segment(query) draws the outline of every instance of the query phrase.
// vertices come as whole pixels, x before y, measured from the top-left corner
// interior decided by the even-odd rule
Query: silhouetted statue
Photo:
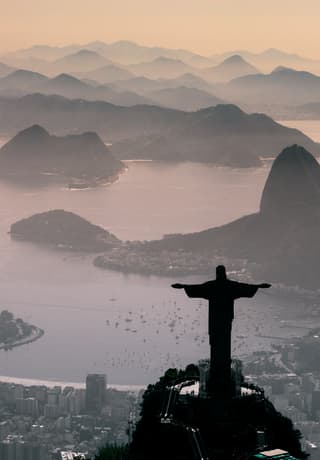
[[[226,272],[224,265],[216,266],[216,280],[209,281],[202,284],[189,285],[185,284],[173,284],[172,287],[178,289],[184,289],[189,298],[203,298],[209,300],[209,330],[210,352],[210,370],[207,388],[207,393],[217,393],[230,395],[233,391],[231,376],[231,337],[232,323],[234,316],[234,300],[244,297],[252,298],[256,293],[259,288],[268,288],[272,285],[265,283],[256,285],[237,282],[227,279]]]

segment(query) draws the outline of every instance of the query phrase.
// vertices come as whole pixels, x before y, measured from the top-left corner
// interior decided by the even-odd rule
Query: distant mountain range
[[[71,135],[63,137],[52,136],[45,129],[38,125],[34,125],[20,132],[0,149],[0,177],[10,180],[16,180],[28,176],[34,177],[36,182],[37,178],[52,180],[56,177],[58,181],[75,179],[83,185],[95,185],[100,182],[113,179],[124,167],[120,160],[115,159],[95,132],[87,132],[80,135]]]
[[[159,80],[148,80],[143,77],[121,81],[112,85],[101,85],[94,81],[88,80],[81,80],[69,74],[63,74],[50,78],[42,74],[25,70],[17,70],[4,77],[0,78],[0,94],[13,97],[26,95],[36,91],[42,94],[49,94],[60,95],[71,99],[78,98],[95,101],[106,101],[118,105],[128,106],[140,104],[157,105],[183,110],[195,110],[225,102],[220,98],[216,98],[213,93],[199,88],[192,88],[192,84],[201,87],[210,89],[210,85],[200,78],[186,74],[175,79]],[[112,65],[99,70],[105,74],[105,79],[112,78],[111,74],[118,71]],[[137,92],[131,91],[132,87],[137,88]],[[119,68],[119,72],[124,72],[123,77],[127,73]],[[86,76],[90,76],[90,72]]]
[[[117,91],[106,85],[90,84],[80,80],[68,74],[61,74],[53,78],[49,78],[41,74],[24,70],[17,70],[0,79],[0,94],[15,97],[37,92],[44,94],[52,94],[64,96],[70,98],[80,98],[88,100],[95,100],[107,101],[119,105],[153,104],[154,102],[145,97],[129,91]]]
[[[210,55],[210,59],[216,62],[221,62],[222,60],[234,55],[239,55],[252,64],[265,72],[269,72],[277,66],[283,66],[295,68],[299,70],[305,70],[317,73],[320,73],[320,60],[312,59],[301,56],[297,54],[287,52],[273,48],[269,48],[259,53],[255,53],[245,50],[234,50],[221,54]]]
[[[42,45],[33,46],[33,47],[9,53],[3,57],[8,61],[20,66],[21,62],[25,62],[31,58],[41,60],[54,61],[62,58],[68,55],[76,53],[83,49],[89,50],[97,53],[108,59],[118,63],[126,65],[135,64],[148,61],[153,60],[161,56],[173,59],[180,59],[184,61],[193,60],[202,64],[207,63],[207,58],[201,56],[186,50],[171,49],[160,47],[149,47],[140,45],[133,42],[123,40],[109,44],[99,41],[92,42],[80,45],[71,45],[63,47],[58,47]]]
[[[149,78],[157,79],[162,78],[176,78],[186,73],[192,73],[195,69],[187,64],[180,60],[160,56],[154,60],[129,66],[129,70],[133,73],[138,76],[143,76]]]
[[[259,53],[253,53],[247,50],[233,50],[220,54],[213,54],[210,56],[202,56],[187,50],[179,49],[175,49],[153,46],[145,46],[129,41],[122,40],[112,43],[106,43],[101,41],[97,41],[84,44],[69,45],[61,47],[42,45],[38,45],[25,49],[15,51],[2,56],[4,62],[9,63],[15,66],[21,67],[21,63],[25,63],[31,59],[35,61],[43,60],[51,62],[76,53],[84,49],[92,51],[116,63],[126,65],[137,64],[143,62],[151,61],[161,56],[166,58],[182,60],[188,64],[197,68],[207,68],[220,63],[227,58],[233,55],[239,55],[253,65],[264,71],[269,72],[277,66],[283,65],[303,70],[320,71],[320,61],[308,58],[273,48],[267,49]]]
[[[314,289],[319,289],[318,269],[320,254],[320,248],[318,243],[320,228],[320,166],[313,156],[300,146],[294,145],[283,150],[274,162],[263,191],[259,213],[243,217],[226,225],[191,234],[168,236],[162,240],[147,243],[146,253],[154,251],[177,251],[198,254],[214,254],[227,260],[232,260],[245,266],[247,271],[252,273],[256,278],[271,282],[280,282],[287,285],[304,287]]]
[[[114,146],[114,152],[119,154],[126,150],[135,157],[150,158],[156,160],[170,160],[210,162],[221,165],[235,167],[249,167],[261,165],[261,156],[270,157],[275,156],[277,151],[298,140],[316,154],[319,154],[319,146],[305,136],[300,131],[285,128],[263,114],[247,114],[234,105],[216,105],[218,106],[190,113],[190,115],[179,128],[169,130],[164,133],[153,135],[142,142],[140,138],[137,143],[133,140],[121,142]]]
[[[309,72],[301,71],[283,67],[278,67],[269,74],[264,74],[248,75],[235,79],[228,83],[222,91],[222,94],[228,95],[228,97],[238,101],[242,101],[252,105],[275,105],[292,106],[311,102],[320,101],[320,77]]]
[[[162,89],[147,93],[149,98],[159,105],[175,109],[189,111],[195,111],[207,107],[225,103],[224,101],[203,90],[192,88],[185,86],[179,86],[181,87]]]
[[[89,50],[85,49],[81,49],[75,53],[65,56],[53,62],[50,67],[51,72],[65,72],[63,73],[77,72],[92,71],[107,65],[112,65],[113,63],[109,60],[96,52]]]
[[[100,83],[101,84],[106,84],[118,81],[126,80],[136,77],[133,73],[123,67],[118,66],[113,64],[108,64],[90,71],[82,72],[70,72],[75,76],[81,79],[85,79]]]
[[[246,75],[255,74],[259,73],[259,70],[244,59],[239,55],[232,55],[224,60],[223,62],[215,66],[203,70],[201,74],[203,78],[213,82],[218,82],[229,81],[237,77],[240,77]]]
[[[14,70],[14,68],[9,66],[5,64],[0,62],[0,78],[5,76],[13,72]]]
[[[170,161],[204,161],[223,165],[241,167],[260,165],[260,156],[273,156],[284,147],[293,143],[299,143],[315,154],[319,154],[319,146],[309,138],[297,130],[285,127],[275,122],[270,118],[261,114],[247,114],[234,105],[222,105],[194,112],[186,112],[151,106],[118,107],[104,102],[93,102],[81,100],[70,100],[60,97],[35,94],[18,99],[0,98],[0,123],[3,131],[13,133],[24,128],[27,124],[40,124],[53,132],[63,134],[72,132],[95,131],[107,142],[112,144],[112,151],[119,158],[143,158]]]
[[[93,42],[82,45],[60,47],[37,46],[0,57],[0,95],[16,97],[35,92],[62,95],[66,97],[105,101],[118,105],[128,106],[138,104],[160,105],[181,110],[191,110],[205,108],[218,102],[224,102],[238,105],[245,110],[266,113],[278,119],[306,117],[303,105],[320,102],[319,84],[320,60],[314,60],[274,49],[266,50],[260,53],[253,53],[243,50],[224,53],[207,57],[184,50],[175,50],[158,47],[146,47],[125,40],[113,43]],[[189,88],[188,92],[181,87]],[[15,71],[21,75],[14,75]],[[27,71],[31,72],[28,78]]]
[[[207,92],[214,96],[214,85],[198,76],[188,73],[187,73],[175,78],[150,79],[145,77],[135,77],[127,79],[115,81],[111,84],[112,87],[121,91],[125,90],[129,91],[133,91],[148,98],[149,92],[177,88],[182,86]]]

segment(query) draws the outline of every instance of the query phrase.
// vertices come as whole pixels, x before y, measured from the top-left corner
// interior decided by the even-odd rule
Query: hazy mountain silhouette
[[[1,62],[0,63],[0,78],[8,75],[14,71],[15,69],[12,67],[5,64]]]
[[[91,49],[98,52],[111,60],[124,64],[133,64],[150,61],[162,57],[167,57],[173,59],[179,59],[185,61],[187,61],[198,55],[190,51],[181,49],[172,49],[160,47],[149,47],[140,45],[131,41],[121,40],[116,42],[108,44],[103,42],[93,42],[86,45],[86,49]]]
[[[12,224],[10,230],[11,237],[17,239],[55,247],[55,248],[79,251],[99,252],[108,249],[108,247],[119,245],[120,241],[112,234],[101,227],[91,224],[90,222],[75,214],[64,210],[51,210],[51,211],[40,213],[18,221]]]
[[[140,75],[139,77],[135,77],[123,80],[116,81],[111,84],[112,87],[120,90],[133,91],[139,94],[144,94],[150,91],[158,90],[163,89],[162,80],[157,80],[144,77]]]
[[[169,58],[161,56],[152,61],[136,64],[129,66],[128,69],[132,72],[138,76],[143,76],[156,79],[159,78],[175,78],[186,73],[192,73],[196,70],[182,61],[181,60]]]
[[[219,81],[229,81],[234,78],[246,75],[259,73],[259,70],[244,59],[239,55],[234,55],[225,59],[223,62],[216,66],[203,70],[202,75],[205,78],[210,81],[218,82]]]
[[[320,166],[309,152],[300,146],[294,145],[283,150],[274,162],[263,191],[259,213],[243,217],[226,225],[191,234],[174,236],[150,244],[150,248],[165,249],[182,249],[187,251],[202,252],[207,251],[231,259],[243,260],[248,271],[252,273],[257,277],[267,277],[269,281],[282,282],[286,284],[318,289],[319,285],[318,268],[320,253],[318,241],[320,229]]]
[[[273,156],[289,143],[296,142],[299,138],[305,146],[309,145],[312,150],[318,154],[319,150],[318,146],[296,130],[288,130],[265,115],[257,114],[247,114],[234,105],[219,105],[192,113],[177,130],[172,128],[161,135],[156,134],[141,142],[141,138],[136,142],[132,139],[128,142],[124,142],[114,146],[114,151],[119,154],[124,151],[131,152],[132,157],[151,158],[157,160],[170,160],[210,162],[231,167],[243,167],[256,166],[260,164],[260,156]]]
[[[288,144],[298,143],[317,155],[319,151],[318,145],[309,138],[297,130],[284,127],[265,115],[257,114],[247,114],[235,106],[229,105],[222,105],[194,112],[186,112],[152,106],[119,107],[103,102],[93,102],[81,100],[69,100],[61,97],[36,94],[17,99],[0,98],[0,119],[3,132],[13,133],[26,127],[26,122],[40,124],[57,133],[65,134],[67,132],[96,131],[105,141],[113,144],[112,151],[120,158],[151,158],[159,160],[176,160],[207,161],[232,166],[252,166],[260,164],[259,156],[273,156]]]
[[[113,157],[109,150],[95,132],[87,132],[80,135],[71,135],[63,137],[52,136],[45,129],[38,125],[34,125],[20,132],[0,149],[0,176],[14,179],[18,176],[51,174],[52,175],[81,179],[93,184],[98,181],[111,178],[120,172],[123,167],[122,163]]]
[[[289,53],[275,48],[269,48],[260,53],[253,53],[246,50],[239,50],[226,52],[221,55],[214,55],[210,57],[213,60],[220,61],[233,55],[238,54],[260,69],[265,72],[269,72],[274,68],[280,65],[296,68],[300,70],[307,70],[316,72],[320,72],[320,61],[318,60],[310,59],[293,53]]]
[[[67,45],[62,47],[45,45],[34,45],[34,46],[27,48],[14,51],[5,54],[5,58],[8,59],[14,60],[14,59],[18,60],[20,59],[27,60],[31,58],[43,60],[53,61],[75,52],[84,47],[79,45]]]
[[[210,83],[198,76],[191,73],[187,73],[173,79],[162,79],[158,80],[161,84],[165,85],[162,89],[169,88],[183,86],[189,87],[211,92],[214,91],[214,86]]]
[[[291,106],[315,101],[320,99],[320,77],[311,73],[303,71],[298,71],[280,66],[269,74],[248,75],[232,80],[226,87],[224,93],[230,97],[247,103],[260,104],[290,105]]]
[[[190,88],[193,88],[205,91],[214,94],[214,86],[208,82],[201,78],[193,74],[187,73],[182,75],[175,78],[170,78],[152,79],[144,77],[136,77],[120,81],[116,81],[112,86],[121,90],[127,90],[136,92],[143,95],[148,95],[148,92],[153,91],[165,89],[177,88],[183,86]]]
[[[4,77],[0,78],[0,92],[7,95],[20,95],[28,92],[33,91],[40,86],[47,80],[46,76],[39,73],[26,70],[18,69],[9,74]]]
[[[265,72],[269,72],[276,66],[283,65],[294,68],[316,72],[320,72],[320,61],[304,57],[294,54],[271,48],[259,53],[253,53],[246,50],[234,50],[221,54],[216,54],[208,57],[197,54],[187,50],[143,46],[130,41],[121,40],[113,43],[106,43],[99,41],[92,42],[85,44],[68,45],[63,47],[58,47],[42,45],[38,45],[28,48],[8,53],[2,57],[2,61],[7,64],[41,72],[51,72],[47,64],[54,61],[76,53],[82,50],[92,51],[110,60],[123,65],[137,64],[154,60],[162,56],[168,58],[181,60],[190,65],[197,68],[204,68],[219,64],[224,60],[234,55],[239,55],[244,59]],[[61,69],[56,72],[68,72],[67,68]]]
[[[22,96],[36,91],[45,94],[52,94],[64,96],[70,98],[81,98],[89,100],[102,100],[121,105],[151,104],[155,103],[145,97],[129,91],[117,91],[106,85],[89,84],[74,77],[68,74],[61,74],[53,78],[49,78],[41,74],[24,70],[18,70],[5,77],[0,79],[0,94],[11,96]]]
[[[104,66],[88,72],[79,72],[74,75],[82,79],[89,79],[94,80],[101,84],[105,84],[116,81],[121,80],[127,80],[131,78],[134,78],[134,74],[130,72],[124,68],[117,66],[113,64],[109,64]]]
[[[18,65],[31,59],[45,60],[52,61],[62,58],[68,55],[76,53],[82,49],[91,50],[115,62],[125,64],[132,64],[149,61],[157,58],[161,56],[176,59],[180,59],[186,62],[193,60],[200,67],[204,67],[210,59],[199,55],[190,51],[181,49],[174,49],[159,47],[152,47],[140,45],[131,41],[122,40],[111,43],[107,43],[100,41],[95,41],[84,44],[66,45],[68,46],[58,47],[43,45],[38,45],[8,53],[4,56],[5,62],[9,61]]]
[[[111,43],[107,43],[100,41],[96,41],[83,44],[68,45],[63,47],[58,47],[43,45],[38,45],[8,53],[4,57],[8,60],[21,59],[25,60],[30,58],[45,59],[52,61],[77,52],[83,49],[91,50],[112,60],[125,64],[132,64],[154,59],[161,56],[177,59],[188,60],[195,57],[199,59],[206,59],[199,55],[190,51],[181,49],[174,49],[159,47],[151,47],[140,45],[131,41],[121,40]]]
[[[205,91],[198,89],[185,86],[181,86],[179,87],[163,89],[147,93],[147,96],[157,104],[175,109],[181,110],[192,111],[211,106],[224,103],[224,101]]]
[[[51,67],[53,71],[66,73],[71,72],[87,72],[108,65],[112,64],[112,62],[99,54],[93,51],[85,49],[81,49],[75,53],[63,57],[53,62]]]

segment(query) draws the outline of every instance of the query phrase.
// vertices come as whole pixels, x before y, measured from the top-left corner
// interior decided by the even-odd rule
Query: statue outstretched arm
[[[233,295],[234,299],[240,298],[243,297],[252,298],[260,288],[264,289],[272,287],[270,286],[272,285],[268,283],[254,284],[240,283],[231,281]]]
[[[177,289],[182,289],[186,286],[185,285],[178,283],[174,283],[176,284],[172,284],[171,287]]]
[[[209,283],[197,284],[187,284],[175,283],[170,286],[176,289],[184,289],[188,297],[195,298],[203,298],[207,299],[209,298],[210,288],[210,281]]]

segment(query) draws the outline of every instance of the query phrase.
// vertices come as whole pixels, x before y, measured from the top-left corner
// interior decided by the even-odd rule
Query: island
[[[4,349],[6,351],[19,346],[33,342],[37,340],[43,336],[44,332],[43,330],[33,325],[28,324],[20,318],[15,318],[13,314],[7,310],[3,310],[0,314],[0,349]]]
[[[87,132],[77,135],[70,135],[62,137],[51,135],[42,127],[38,125],[34,125],[20,132],[0,149],[0,178],[14,181],[19,181],[29,178],[32,183],[36,184],[40,182],[45,183],[56,181],[65,183],[71,188],[85,188],[114,181],[124,168],[124,164],[113,156],[109,149],[95,132]]]
[[[10,234],[12,239],[27,241],[58,249],[87,252],[101,252],[113,248],[118,247],[121,243],[119,239],[109,232],[101,227],[93,224],[79,216],[71,212],[57,209],[33,215],[33,216],[20,220],[12,224],[10,230]]]

